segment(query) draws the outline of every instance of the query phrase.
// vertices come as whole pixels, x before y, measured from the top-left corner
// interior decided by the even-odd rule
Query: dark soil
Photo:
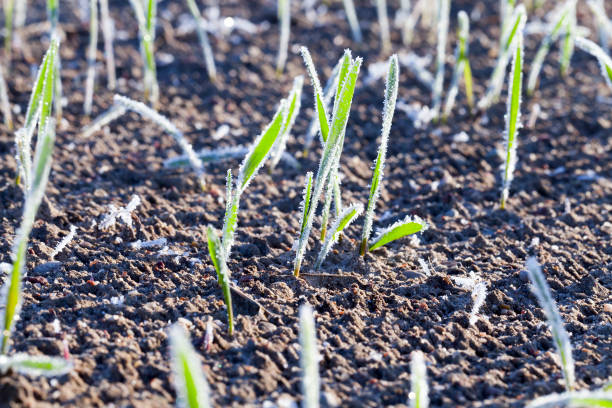
[[[376,215],[391,214],[380,226],[415,213],[433,225],[416,245],[402,239],[362,258],[356,254],[362,221],[356,222],[325,262],[322,272],[340,277],[293,279],[291,269],[305,171],[316,170],[320,149],[301,159],[301,171],[280,164],[273,172],[261,171],[243,197],[235,246],[229,265],[238,287],[262,306],[257,307],[236,296],[237,328],[234,338],[228,338],[224,305],[207,252],[205,230],[208,223],[221,229],[224,206],[224,178],[227,168],[238,169],[239,161],[208,165],[209,191],[201,193],[191,171],[163,169],[163,160],[178,154],[174,140],[155,125],[130,114],[88,139],[81,138],[79,129],[90,121],[82,113],[87,28],[66,5],[60,16],[66,37],[62,44],[65,121],[60,125],[50,184],[32,235],[22,314],[13,337],[13,351],[62,356],[64,339],[76,366],[72,373],[56,379],[30,379],[11,373],[0,378],[0,406],[113,406],[162,407],[174,404],[166,330],[177,319],[185,319],[211,385],[215,406],[257,406],[286,397],[301,399],[296,310],[306,301],[314,306],[322,356],[320,368],[327,406],[406,406],[410,385],[410,352],[420,349],[426,354],[432,406],[518,407],[534,397],[564,390],[551,335],[522,270],[528,254],[538,255],[572,340],[579,388],[597,388],[612,376],[612,259],[610,214],[612,210],[612,108],[599,97],[610,97],[595,60],[577,49],[569,76],[559,77],[557,48],[547,57],[539,91],[522,106],[525,123],[537,102],[543,110],[534,127],[521,129],[518,164],[507,211],[498,210],[501,162],[495,151],[503,140],[505,104],[501,101],[484,116],[467,114],[462,94],[449,125],[416,129],[405,113],[397,110],[391,132],[386,175]],[[365,67],[388,57],[381,55],[375,9],[368,0],[356,2],[366,41],[354,45],[339,0],[316,23],[307,19],[294,1],[290,55],[286,73],[278,79],[274,71],[279,32],[274,1],[222,1],[221,16],[242,16],[264,28],[257,36],[235,31],[231,36],[211,38],[221,80],[218,86],[208,83],[196,35],[180,36],[177,30],[179,16],[187,12],[182,2],[160,1],[157,44],[159,62],[160,110],[179,126],[198,149],[251,143],[272,116],[278,102],[289,90],[294,76],[305,73],[296,46],[309,46],[324,81],[346,46],[365,59]],[[383,83],[383,79],[357,89],[342,160],[344,202],[365,202],[380,133]],[[472,21],[471,52],[477,95],[482,96],[495,59],[498,37],[497,1],[454,0],[451,12],[479,10],[482,18]],[[23,193],[15,184],[14,135],[0,125],[0,202],[2,262],[10,262],[10,247],[21,216]],[[141,100],[141,69],[136,27],[128,2],[111,1],[111,12],[124,36],[116,42],[120,93]],[[32,83],[31,66],[39,62],[48,43],[44,28],[28,37],[27,47],[15,52],[9,83],[11,101],[25,110]],[[489,293],[476,326],[468,325],[471,295],[449,279],[472,273],[487,283]],[[120,223],[106,232],[95,227],[111,204],[125,206],[134,193],[142,197],[131,229]],[[311,87],[307,80],[300,114],[287,150],[298,153],[313,109]],[[430,105],[430,93],[402,67],[399,100]],[[93,114],[101,113],[113,102],[101,64]],[[72,224],[78,227],[77,238],[56,259],[62,263],[49,268],[49,254]],[[128,243],[165,237],[175,255],[158,255],[158,249],[133,250]],[[421,32],[411,48],[421,56],[436,49]],[[209,315],[214,319],[215,333],[212,348],[204,350],[203,339]],[[302,271],[309,272],[319,246],[316,230]],[[42,1],[30,7],[29,24],[46,20]],[[533,34],[526,38],[527,62],[532,58],[542,36]],[[230,125],[231,134],[218,141],[211,136],[222,123]],[[581,4],[579,22],[593,29],[592,18]],[[417,259],[430,261],[432,276],[425,276]],[[394,49],[404,51],[398,29],[393,29]],[[453,136],[464,130],[470,142],[453,142]],[[53,320],[61,322],[61,333],[54,332]],[[449,64],[456,38],[451,34]],[[397,10],[398,1],[389,1],[390,10]]]

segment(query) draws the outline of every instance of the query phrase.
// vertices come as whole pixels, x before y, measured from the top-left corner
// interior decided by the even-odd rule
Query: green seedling
[[[313,179],[313,172],[307,172],[306,176],[306,180],[305,187],[303,193],[303,197],[302,201],[300,205],[301,211],[300,230],[300,234],[303,233],[305,228],[308,221],[309,211],[309,206],[311,202],[312,187]]]
[[[523,50],[523,31],[517,32],[517,45],[515,49],[511,73],[508,80],[508,86],[509,92],[507,104],[505,144],[506,144],[506,157],[503,175],[503,183],[501,197],[501,209],[505,209],[506,202],[509,195],[510,187],[512,180],[517,161],[518,132],[521,127],[521,110],[522,88]]]
[[[337,100],[331,121],[331,126],[328,124],[320,90],[320,85],[313,68],[310,73],[315,91],[315,106],[320,122],[320,127],[325,145],[315,180],[311,202],[308,207],[308,215],[305,219],[305,224],[296,244],[296,255],[294,263],[294,276],[299,276],[301,265],[311,231],[315,213],[318,207],[319,199],[333,166],[336,155],[341,145],[348,120],[357,78],[362,62],[361,58],[352,59],[346,75],[346,79],[342,82],[342,89]],[[302,54],[307,66],[313,67],[312,60],[307,49],[302,46]]]
[[[612,392],[600,390],[601,391],[586,391],[568,392],[560,394],[554,394],[538,398],[528,404],[525,408],[558,408],[562,407],[569,408],[608,408],[612,407]]]
[[[222,287],[228,315],[228,331],[231,336],[234,329],[230,287],[231,283],[229,269],[227,265],[233,244],[238,221],[240,198],[258,171],[264,164],[278,138],[283,133],[288,113],[288,106],[287,101],[283,99],[280,103],[279,107],[272,120],[256,140],[246,156],[239,169],[237,181],[233,187],[231,170],[227,172],[226,187],[226,205],[222,235],[220,242],[212,229],[208,232],[208,243],[212,261]]]
[[[98,36],[98,0],[90,0],[90,38],[87,56],[87,66],[88,64],[87,74],[84,107],[84,113],[88,116],[91,114],[93,98],[93,94],[95,85],[96,67],[96,60]]]
[[[500,48],[504,49],[503,48],[504,44],[504,33],[508,30],[512,17],[513,12],[516,5],[516,0],[500,0],[500,13],[501,31],[502,35],[500,39]]]
[[[569,392],[573,390],[575,386],[575,370],[574,361],[572,355],[572,346],[557,307],[553,299],[545,277],[537,260],[535,257],[530,257],[526,263],[526,267],[531,283],[531,290],[536,297],[547,319],[557,351],[559,356],[559,360],[563,374],[566,390]]]
[[[13,122],[11,109],[8,94],[8,88],[4,76],[4,68],[0,65],[0,103],[3,115],[4,123],[9,130],[13,130]]]
[[[116,87],[116,71],[114,53],[113,45],[114,41],[114,31],[113,22],[110,16],[109,9],[108,0],[99,0],[101,23],[102,31],[104,39],[104,50],[106,62],[107,76],[107,85],[110,90],[114,90]]]
[[[576,39],[576,45],[583,50],[589,53],[596,58],[600,65],[601,70],[602,74],[605,79],[608,86],[612,89],[612,60],[598,45],[591,41],[585,38],[580,37]]]
[[[607,53],[609,52],[608,42],[611,37],[612,39],[612,20],[610,20],[606,14],[603,0],[587,0],[587,4],[591,11],[597,22],[598,28],[598,33],[600,44],[603,50]]]
[[[458,42],[455,54],[456,61],[451,84],[445,105],[443,115],[443,121],[446,121],[453,108],[459,87],[459,82],[462,75],[464,80],[467,101],[469,106],[470,110],[474,108],[473,95],[473,82],[470,63],[468,56],[469,42],[468,44],[469,32],[469,18],[466,12],[460,11],[458,14],[458,21],[459,25],[458,32]]]
[[[570,8],[568,16],[564,20],[565,31],[562,49],[560,65],[561,75],[564,76],[568,73],[571,61],[575,48],[575,44],[577,27],[576,6],[576,2],[573,2],[573,7]]]
[[[73,366],[72,362],[63,358],[44,356],[35,356],[22,353],[18,353],[10,356],[4,355],[0,355],[0,374],[5,374],[10,369],[24,375],[35,377],[41,376],[48,377],[60,376],[66,374],[72,370]]]
[[[442,100],[442,95],[445,67],[446,45],[448,36],[450,5],[450,0],[437,0],[438,13],[437,18],[437,36],[436,59],[436,73],[432,89],[433,111],[435,119],[439,116]]]
[[[191,165],[199,181],[201,189],[205,189],[204,169],[201,161],[195,153],[191,144],[186,139],[181,131],[172,123],[168,119],[149,107],[142,103],[120,95],[114,95],[114,104],[122,108],[115,110],[111,109],[111,113],[106,112],[101,115],[105,121],[116,118],[119,113],[123,114],[129,110],[135,112],[144,117],[156,123],[172,136],[180,147],[183,152],[189,159]],[[100,127],[99,122],[95,120],[91,127]]]
[[[355,42],[360,43],[362,42],[362,34],[356,12],[355,6],[353,0],[343,0],[343,3],[348,22],[350,27],[353,39]]]
[[[210,389],[199,360],[199,356],[192,346],[190,339],[184,328],[176,322],[169,330],[168,336],[169,336],[172,366],[174,377],[175,388],[177,393],[177,406],[183,408],[207,408],[212,407],[210,399]]]
[[[61,77],[61,56],[59,53],[56,55],[55,68],[56,66],[54,90],[55,94],[54,99],[55,106],[54,104],[56,123],[61,124],[63,115],[62,102],[62,94],[63,96]],[[59,42],[60,35],[59,30],[59,0],[47,0],[47,13],[50,24],[50,39],[57,38]]]
[[[142,57],[143,57],[144,73],[143,84],[144,82],[144,99],[149,101],[154,108],[157,105],[159,97],[159,86],[157,80],[154,43],[155,37],[155,33],[157,6],[157,0],[130,0],[130,1],[138,22]]]
[[[512,23],[505,31],[502,35],[502,47],[490,80],[485,96],[478,104],[479,108],[485,110],[498,100],[502,90],[506,69],[511,57],[516,51],[518,40],[517,42],[518,33],[523,33],[527,17],[525,7],[521,4],[516,7],[511,18]]]
[[[345,208],[342,212],[336,219],[332,225],[330,231],[328,232],[322,247],[315,262],[314,269],[318,270],[331,249],[337,242],[343,230],[349,226],[356,218],[360,216],[363,211],[363,204],[354,204]]]
[[[5,57],[10,65],[12,50],[12,44],[13,24],[14,10],[15,0],[4,0],[5,27],[5,34],[4,43],[5,53]],[[20,0],[18,1],[24,1]]]
[[[416,216],[414,217],[407,216],[406,218],[393,224],[386,228],[379,230],[377,237],[370,242],[369,251],[372,251],[381,247],[391,242],[409,235],[424,231],[428,228],[428,224],[423,220]]]
[[[202,26],[202,19],[200,11],[195,0],[187,0],[188,7],[196,22],[196,30],[203,53],[208,76],[211,81],[215,82],[217,77],[216,68],[212,48],[209,41],[208,36]]]
[[[277,58],[276,71],[277,75],[281,75],[283,73],[287,58],[290,33],[290,23],[291,15],[290,11],[291,5],[291,0],[277,0],[278,15],[280,23],[280,39],[279,50]]]
[[[390,36],[389,22],[387,12],[387,7],[386,0],[376,0],[377,15],[379,23],[381,39],[382,49],[383,53],[390,53],[392,46]]]
[[[320,401],[319,354],[317,344],[316,329],[312,306],[305,304],[299,308],[299,322],[300,324],[299,337],[301,349],[300,359],[302,374],[302,386],[303,402],[302,406],[305,408],[319,408]]]
[[[570,15],[571,11],[575,8],[577,0],[569,0],[565,2],[560,10],[552,14],[556,17],[551,22],[547,30],[547,32],[541,44],[531,65],[532,65],[528,80],[527,91],[528,95],[532,95],[537,85],[543,62],[550,49],[551,45],[557,40],[561,33],[561,31]]]
[[[367,249],[367,243],[370,237],[371,233],[376,203],[379,197],[383,176],[388,142],[392,121],[394,115],[398,91],[399,77],[399,64],[397,55],[393,55],[389,60],[389,68],[386,80],[385,95],[383,110],[383,122],[381,136],[381,142],[375,163],[366,212],[361,240],[360,253],[363,257]]]
[[[411,408],[428,408],[429,404],[429,391],[427,381],[425,360],[422,351],[416,351],[412,353],[410,366],[411,374],[411,391],[409,395],[409,404]]]
[[[293,86],[287,99],[288,101],[288,109],[286,121],[283,125],[283,133],[278,138],[271,153],[270,164],[270,170],[274,169],[281,159],[286,149],[286,144],[293,126],[301,107],[301,98],[304,79],[301,74],[294,79]]]
[[[22,281],[26,264],[27,247],[29,235],[32,229],[35,217],[43,198],[51,166],[52,154],[55,141],[55,124],[51,114],[56,57],[59,45],[57,40],[52,40],[49,50],[45,56],[38,77],[43,78],[41,89],[34,88],[31,100],[38,100],[37,105],[39,130],[33,164],[29,163],[29,156],[22,164],[23,168],[28,167],[28,175],[32,177],[27,189],[22,221],[15,238],[13,245],[13,266],[1,291],[4,310],[0,318],[1,329],[0,336],[0,351],[3,355],[8,353],[11,334],[22,303],[21,291]]]

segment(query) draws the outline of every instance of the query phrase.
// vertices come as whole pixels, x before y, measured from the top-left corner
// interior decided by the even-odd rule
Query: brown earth
[[[322,271],[335,276],[295,280],[291,275],[292,244],[297,236],[300,197],[306,170],[316,171],[320,148],[301,160],[301,171],[281,164],[271,173],[262,170],[243,197],[235,246],[229,265],[238,286],[262,308],[236,297],[237,329],[234,338],[226,336],[225,309],[207,252],[204,228],[209,224],[221,229],[224,206],[224,176],[227,168],[237,169],[239,160],[207,165],[209,191],[202,193],[189,170],[164,170],[162,161],[177,154],[175,142],[158,127],[131,114],[85,140],[79,129],[90,121],[82,113],[87,27],[65,6],[60,19],[66,35],[62,48],[65,120],[59,128],[50,185],[32,235],[22,314],[13,338],[13,351],[61,356],[64,339],[76,364],[73,372],[57,379],[29,379],[11,372],[0,379],[0,407],[111,406],[162,407],[175,403],[165,329],[180,318],[190,321],[193,344],[199,350],[216,406],[259,406],[287,395],[300,400],[299,349],[297,343],[297,309],[305,301],[314,306],[322,356],[320,368],[327,406],[406,406],[410,386],[409,353],[420,348],[426,355],[432,406],[475,407],[518,407],[534,397],[564,390],[550,332],[522,271],[527,255],[538,255],[573,342],[578,385],[583,389],[600,387],[612,374],[612,251],[610,246],[612,201],[611,107],[597,98],[610,96],[594,59],[577,50],[569,77],[560,78],[556,46],[544,65],[541,90],[523,104],[525,122],[537,102],[543,110],[534,127],[521,129],[518,164],[507,211],[498,210],[501,161],[495,151],[502,144],[505,103],[496,104],[486,116],[467,114],[462,94],[450,124],[416,129],[404,111],[397,110],[391,131],[386,174],[376,216],[391,214],[381,225],[417,213],[432,225],[416,246],[404,239],[361,258],[356,254],[362,220],[357,221],[325,262]],[[177,34],[179,16],[187,12],[182,2],[160,1],[157,44],[159,64],[161,111],[179,126],[198,149],[250,143],[270,119],[280,98],[288,92],[294,76],[305,73],[296,45],[309,46],[324,81],[345,46],[365,59],[365,66],[381,60],[375,9],[368,1],[356,2],[366,41],[354,45],[339,1],[317,22],[308,20],[294,3],[289,61],[285,75],[277,79],[274,68],[279,33],[274,1],[222,1],[221,16],[240,16],[264,27],[257,36],[239,32],[212,39],[220,77],[218,87],[208,82],[196,36]],[[383,80],[357,88],[342,158],[343,201],[365,203],[380,132]],[[477,96],[481,96],[494,63],[498,34],[497,1],[453,1],[452,17],[461,9],[482,11],[481,19],[472,22],[471,53]],[[0,124],[0,174],[1,260],[9,263],[11,243],[21,216],[23,193],[15,184],[14,135]],[[136,27],[128,2],[111,1],[111,11],[119,30],[128,34],[116,43],[120,92],[139,100],[141,70]],[[25,110],[32,82],[31,64],[39,62],[47,44],[44,29],[31,35],[25,48],[16,52],[9,84],[11,100]],[[487,283],[489,293],[476,326],[468,325],[471,296],[448,278],[472,273]],[[120,223],[106,232],[95,227],[112,204],[125,206],[134,193],[141,197],[132,229]],[[429,105],[430,93],[402,66],[399,100]],[[301,152],[302,138],[313,112],[311,86],[306,83],[301,112],[287,150]],[[99,73],[93,113],[100,113],[112,103],[103,67]],[[165,237],[176,255],[158,255],[158,249],[133,250],[128,243]],[[72,224],[78,226],[77,237],[57,258],[59,265],[49,266],[49,254]],[[214,318],[215,340],[209,352],[202,347],[207,317]],[[309,272],[319,246],[316,228],[303,270]],[[435,51],[420,32],[412,48],[421,55]],[[541,37],[531,34],[526,41],[528,62],[532,59]],[[45,21],[44,6],[30,7],[29,23]],[[230,125],[231,134],[216,142],[211,136],[222,123]],[[397,28],[392,31],[394,49],[404,52]],[[579,13],[580,24],[593,27],[586,8]],[[424,275],[418,257],[431,263],[432,277]],[[469,142],[453,142],[453,136],[463,130],[469,135]],[[62,324],[59,335],[53,328],[55,318]],[[389,1],[390,10],[397,10],[398,1]]]

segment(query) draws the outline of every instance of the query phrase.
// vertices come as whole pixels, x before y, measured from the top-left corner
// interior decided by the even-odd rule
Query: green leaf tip
[[[412,217],[408,216],[405,218],[395,223],[388,227],[378,231],[378,236],[372,240],[369,250],[372,251],[381,247],[392,241],[420,232],[425,231],[429,227],[427,223],[417,216]]]

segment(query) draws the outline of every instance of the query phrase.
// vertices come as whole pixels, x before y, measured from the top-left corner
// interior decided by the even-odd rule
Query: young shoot
[[[445,66],[446,46],[448,34],[450,7],[450,0],[437,0],[438,13],[437,18],[437,36],[436,59],[436,74],[435,76],[432,90],[433,110],[435,117],[438,117],[441,108]]]
[[[508,198],[511,184],[517,160],[518,132],[521,126],[522,73],[523,63],[523,31],[517,32],[517,45],[514,51],[514,55],[511,73],[508,78],[508,86],[509,92],[507,104],[507,112],[505,117],[506,123],[505,137],[506,151],[506,159],[503,174],[503,182],[501,198],[501,209],[505,209],[506,202]]]
[[[582,37],[576,38],[576,45],[583,50],[589,53],[596,58],[599,63],[603,77],[604,77],[608,86],[612,89],[612,59],[596,44],[590,40]]]
[[[308,50],[303,46],[302,52],[306,65],[309,71],[315,92],[315,106],[320,123],[320,127],[325,144],[322,156],[314,183],[312,198],[308,208],[308,214],[304,228],[300,232],[296,246],[296,257],[294,263],[294,276],[299,276],[300,269],[316,211],[319,203],[319,199],[335,161],[336,154],[340,148],[348,120],[357,78],[362,62],[361,58],[353,59],[346,71],[345,80],[341,82],[342,88],[336,101],[330,127],[322,100],[318,79]]]
[[[73,367],[72,361],[63,358],[53,357],[41,355],[35,356],[22,353],[18,353],[10,356],[4,355],[0,355],[0,374],[4,374],[10,369],[27,376],[36,377],[42,376],[47,377],[61,376],[71,371]]]
[[[425,360],[422,351],[413,351],[411,358],[410,368],[411,372],[411,391],[409,395],[409,404],[411,408],[428,408],[429,404],[429,391],[427,381]]]
[[[601,390],[592,391],[586,390],[587,391],[568,392],[560,394],[553,394],[535,399],[525,406],[528,408],[557,408],[561,407],[574,408],[607,408],[612,407],[612,392]]]
[[[96,72],[96,60],[98,36],[98,0],[90,0],[90,38],[87,56],[87,74],[84,105],[84,113],[88,116],[91,114]]]
[[[40,106],[39,113],[40,119],[38,136],[33,163],[30,169],[31,181],[27,190],[21,225],[18,230],[13,244],[12,255],[13,263],[12,268],[0,292],[1,296],[0,302],[5,306],[0,316],[0,353],[7,354],[9,347],[10,339],[16,319],[19,314],[22,301],[21,293],[22,279],[26,265],[26,260],[29,236],[32,229],[37,211],[43,199],[51,167],[52,155],[55,139],[55,124],[51,114],[56,57],[58,50],[58,42],[53,40],[43,62],[44,71],[39,75],[44,79],[42,88],[39,92]],[[38,93],[35,87],[33,94]]]
[[[380,194],[380,190],[384,173],[384,169],[389,136],[397,99],[399,78],[399,64],[397,55],[393,55],[389,60],[389,67],[386,80],[385,95],[383,110],[383,122],[381,136],[381,141],[375,163],[366,212],[361,240],[360,253],[364,257],[367,249],[367,243],[370,237],[372,228],[375,206]]]
[[[548,321],[548,324],[551,331],[555,346],[559,355],[559,359],[565,383],[565,387],[567,391],[572,391],[575,386],[575,372],[574,361],[572,355],[572,348],[568,334],[565,329],[556,304],[553,299],[545,277],[539,264],[535,257],[530,257],[526,262],[526,267],[531,283],[531,290],[536,297]]]
[[[157,0],[130,0],[133,9],[138,23],[144,69],[144,76],[143,80],[144,86],[144,96],[154,108],[157,105],[159,97],[159,88],[157,80],[155,56],[154,51],[155,30],[157,7]]]
[[[470,109],[474,108],[473,95],[473,89],[471,68],[468,56],[469,42],[468,44],[469,32],[469,17],[465,11],[458,12],[458,20],[459,26],[457,34],[458,40],[455,56],[455,65],[451,85],[447,97],[442,117],[445,122],[454,106],[455,100],[458,93],[459,81],[463,75],[467,101]]]
[[[356,218],[360,216],[363,211],[363,205],[359,203],[346,207],[336,219],[326,237],[322,247],[315,262],[314,269],[318,270],[329,252],[338,240],[342,231],[350,225]]]
[[[570,7],[569,13],[564,21],[565,31],[562,49],[560,65],[561,75],[564,76],[568,73],[572,56],[574,54],[577,26],[576,7],[576,2],[573,2],[572,8]]]
[[[362,34],[356,12],[355,6],[353,0],[343,0],[343,3],[348,22],[350,27],[353,39],[355,42],[360,43],[362,42]]]
[[[104,50],[106,62],[107,78],[107,85],[110,90],[114,90],[116,87],[116,72],[113,42],[114,44],[114,25],[109,12],[108,0],[100,0],[100,8],[101,24],[104,41]]]
[[[177,406],[188,408],[207,408],[212,407],[210,399],[210,391],[209,386],[199,361],[199,357],[192,345],[189,337],[184,328],[176,322],[169,330],[168,336],[170,343],[171,358],[174,377],[175,388],[177,393]]]
[[[534,58],[528,80],[527,91],[527,95],[532,95],[537,85],[542,65],[549,51],[551,46],[557,39],[559,37],[567,19],[569,18],[571,10],[575,7],[577,0],[567,0],[563,5],[563,7],[555,13],[551,13],[554,17],[547,29],[547,32]]]
[[[287,99],[288,101],[288,108],[287,117],[283,126],[283,132],[279,137],[276,142],[271,153],[270,166],[271,171],[279,163],[286,148],[286,144],[293,126],[301,107],[301,98],[304,78],[301,74],[294,79],[293,86]]]
[[[290,23],[291,15],[290,11],[291,5],[291,0],[277,0],[278,15],[280,24],[280,41],[276,67],[276,71],[277,75],[281,75],[283,73],[287,58],[290,33]]]
[[[515,52],[518,42],[517,38],[519,33],[523,33],[527,17],[525,7],[521,4],[516,7],[511,18],[512,23],[502,34],[502,46],[484,98],[479,101],[478,108],[485,110],[498,100],[502,90],[506,69],[511,57]]]
[[[316,329],[312,307],[306,303],[299,308],[299,321],[300,325],[299,338],[301,349],[300,359],[302,374],[302,388],[303,402],[302,407],[307,408],[318,408],[320,399],[319,355],[317,344]]]
[[[231,274],[227,265],[227,259],[221,242],[212,226],[208,226],[207,231],[207,239],[209,254],[217,275],[217,279],[218,283],[221,287],[222,293],[226,307],[226,311],[228,320],[228,334],[232,337],[234,330],[234,322],[233,307],[231,293]],[[228,183],[231,184],[231,172],[228,172]]]
[[[424,231],[428,228],[428,224],[420,218],[416,216],[412,217],[408,216],[386,228],[378,230],[378,236],[371,241],[370,240],[369,251],[372,251],[381,247],[391,242],[409,235]]]
[[[202,25],[202,19],[200,11],[195,0],[187,0],[188,7],[196,22],[196,30],[203,53],[208,76],[211,81],[215,83],[217,76],[215,63],[211,45],[209,41],[208,36]]]
[[[309,206],[311,201],[313,174],[312,172],[307,172],[306,176],[306,180],[305,187],[303,193],[303,197],[302,201],[300,205],[301,212],[300,229],[301,234],[304,230],[308,220],[309,210]]]
[[[390,53],[392,46],[390,36],[389,20],[388,20],[386,0],[376,0],[377,15],[379,23],[381,39],[382,49],[383,53]]]
[[[195,153],[191,144],[185,138],[182,132],[172,123],[168,119],[144,104],[120,95],[114,95],[114,104],[122,107],[125,111],[129,110],[135,112],[159,125],[163,129],[173,137],[183,152],[189,159],[191,165],[199,181],[201,189],[205,188],[204,170],[202,162]],[[108,119],[108,113],[105,113],[106,118]]]
[[[8,130],[13,130],[13,122],[11,109],[8,94],[8,88],[4,76],[4,68],[0,65],[0,103],[4,121],[4,124],[7,126]]]

